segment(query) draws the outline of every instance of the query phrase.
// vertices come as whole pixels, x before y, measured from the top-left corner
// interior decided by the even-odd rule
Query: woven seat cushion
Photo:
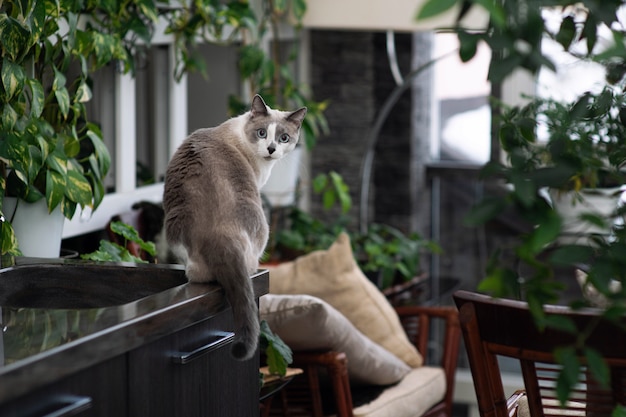
[[[359,268],[353,256],[349,236],[343,232],[328,250],[319,250],[300,257],[293,261],[270,268],[270,294],[308,294],[324,300],[340,312],[360,331],[371,340],[381,346],[412,367],[419,367],[423,361],[422,357],[415,347],[409,340],[394,309],[377,287],[367,278]]]
[[[357,329],[339,312],[321,299],[306,295],[275,295],[269,294],[260,298],[260,318],[267,321],[270,328],[293,350],[332,350],[346,353],[348,360],[348,373],[352,380],[360,383],[385,385],[397,382],[410,371],[410,367],[385,349],[370,340]]]
[[[374,400],[367,404],[358,407],[353,410],[354,417],[412,417],[422,415],[433,406],[444,399],[446,388],[446,382],[444,370],[438,367],[424,366],[411,370],[399,383],[386,389]]]
[[[568,417],[584,417],[587,415],[585,405],[585,403],[568,401],[566,404],[566,408],[561,408],[560,404],[558,400],[550,399],[542,399],[545,414],[548,415]],[[522,395],[518,400],[517,405],[517,417],[531,417],[528,401],[528,397],[526,395]]]

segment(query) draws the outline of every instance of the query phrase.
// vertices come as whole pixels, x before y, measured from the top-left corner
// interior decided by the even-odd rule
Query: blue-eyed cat
[[[165,213],[164,227],[168,245],[184,264],[189,281],[199,283],[215,281],[222,285],[233,311],[235,323],[235,335],[232,348],[232,356],[240,360],[250,359],[256,351],[259,334],[258,312],[249,276],[258,269],[258,261],[266,246],[269,231],[262,205],[260,190],[267,180],[274,164],[294,149],[299,139],[301,126],[307,111],[305,107],[289,112],[269,108],[260,96],[256,95],[248,112],[228,120],[216,127],[197,130],[184,141],[172,157],[166,173],[163,204]]]

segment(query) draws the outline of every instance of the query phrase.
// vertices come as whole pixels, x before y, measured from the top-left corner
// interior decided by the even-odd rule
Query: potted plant
[[[347,186],[340,175],[333,171],[326,174],[319,174],[312,182],[313,193],[321,196],[326,210],[331,210],[339,202],[340,212],[332,222],[326,222],[311,215],[296,205],[291,205],[278,210],[274,210],[271,221],[270,236],[263,262],[268,263],[277,263],[294,259],[297,257],[316,250],[328,248],[345,228],[348,220],[345,216],[351,206],[351,199]]]
[[[41,201],[43,214],[57,210],[59,219],[72,217],[79,206],[97,208],[105,194],[104,179],[110,167],[110,156],[102,141],[101,128],[86,112],[85,103],[92,98],[90,74],[107,65],[114,65],[123,72],[134,71],[134,56],[138,48],[149,46],[158,23],[165,22],[166,32],[174,37],[177,51],[174,71],[177,77],[190,70],[205,70],[205,64],[195,53],[195,46],[200,42],[240,44],[240,73],[253,92],[262,92],[270,105],[277,103],[305,105],[310,109],[305,128],[308,141],[313,141],[315,130],[324,126],[323,111],[325,104],[307,100],[300,87],[289,77],[288,62],[282,64],[275,58],[283,56],[277,45],[271,58],[263,48],[269,27],[278,40],[278,26],[289,11],[298,22],[306,7],[304,0],[282,2],[264,1],[258,12],[248,3],[236,2],[199,7],[194,1],[172,3],[147,1],[109,4],[40,0],[24,3],[10,0],[0,3],[0,62],[2,115],[0,119],[0,205],[5,221],[2,231],[2,253],[19,254],[26,238],[16,239],[13,224],[16,219],[3,200],[6,195],[18,197],[18,206]],[[246,99],[233,99],[232,108]],[[39,227],[48,236],[51,229]],[[32,223],[32,217],[27,215],[28,223]]]
[[[591,232],[586,239],[570,245],[557,242],[562,232],[563,218],[544,194],[546,187],[561,191],[580,191],[585,187],[596,189],[603,185],[605,177],[623,184],[624,145],[623,108],[626,67],[624,49],[626,34],[618,21],[623,1],[566,1],[562,2],[511,0],[493,2],[467,1],[440,2],[429,0],[418,13],[418,18],[427,18],[455,5],[462,6],[459,18],[475,7],[483,7],[490,15],[489,25],[482,31],[468,31],[460,25],[455,25],[460,44],[460,56],[464,62],[474,57],[478,42],[484,42],[493,50],[488,77],[496,86],[515,70],[523,69],[535,74],[542,68],[555,69],[554,63],[545,55],[541,45],[544,38],[551,38],[561,45],[561,49],[575,58],[599,63],[605,67],[605,86],[598,92],[585,92],[570,104],[532,99],[529,105],[512,109],[495,123],[494,133],[499,139],[507,162],[492,161],[484,168],[487,179],[496,176],[502,187],[494,187],[497,191],[487,196],[468,214],[467,223],[479,226],[506,212],[523,220],[527,226],[511,249],[514,263],[504,258],[500,248],[494,253],[478,289],[497,296],[521,298],[527,301],[538,327],[554,326],[564,331],[571,329],[570,323],[549,321],[543,311],[542,305],[559,302],[566,287],[556,279],[559,268],[585,266],[589,282],[608,300],[605,316],[609,319],[624,315],[624,291],[613,292],[611,282],[626,283],[626,262],[623,254],[626,247],[626,229],[618,224],[608,236]],[[579,363],[563,361],[564,369],[557,381],[559,399],[564,402],[573,388],[574,380],[567,375],[578,375]],[[607,216],[596,213],[583,213],[581,220],[605,227],[613,223],[614,216],[625,214],[621,207]],[[543,12],[548,9],[561,12],[561,22],[555,27],[547,25]],[[548,128],[547,143],[538,145],[536,127],[544,122]],[[581,297],[572,301],[573,308],[588,305],[588,301]],[[603,32],[609,34],[607,42],[601,46],[599,35]],[[577,349],[584,345],[586,334],[578,336]],[[608,383],[608,371],[600,383]]]
[[[495,161],[489,167],[510,182],[527,188],[548,189],[550,202],[562,219],[560,242],[572,243],[596,234],[608,235],[616,219],[621,186],[626,184],[626,127],[625,100],[622,91],[624,82],[614,85],[607,85],[598,93],[586,92],[573,103],[563,103],[551,98],[533,98],[528,105],[511,109],[503,115],[499,132],[502,148],[508,157],[505,164]]]
[[[368,226],[366,233],[352,233],[351,240],[356,260],[360,267],[380,289],[384,291],[396,286],[396,292],[401,292],[424,280],[425,276],[422,257],[430,253],[439,253],[441,249],[437,244],[420,236],[416,233],[406,234],[394,227],[384,224],[373,223]]]
[[[0,5],[0,39],[2,86],[0,97],[3,113],[0,123],[2,138],[0,142],[0,205],[6,221],[2,230],[2,253],[18,253],[18,245],[11,225],[16,213],[8,210],[3,200],[6,194],[26,203],[45,202],[48,213],[58,208],[64,217],[72,217],[78,206],[98,207],[105,193],[103,180],[109,169],[110,156],[103,143],[99,127],[87,120],[84,103],[90,99],[89,73],[115,59],[125,58],[122,42],[123,33],[109,36],[105,33],[85,30],[79,26],[79,9],[76,3],[62,2],[53,8],[54,2],[40,0],[27,3],[8,1]],[[60,235],[55,238],[60,242]]]
[[[439,246],[415,233],[407,234],[389,225],[372,223],[363,234],[359,231],[349,232],[353,252],[356,262],[369,279],[389,296],[393,295],[391,288],[399,293],[424,280],[422,257],[427,253],[440,251]],[[316,250],[325,250],[336,240],[340,233],[350,229],[350,219],[346,216],[352,205],[348,187],[340,176],[335,172],[318,175],[313,182],[313,191],[322,198],[325,210],[339,210],[339,214],[331,217],[331,222],[314,217],[296,206],[289,207],[284,223],[275,225],[269,244],[265,262],[275,263],[293,259]]]

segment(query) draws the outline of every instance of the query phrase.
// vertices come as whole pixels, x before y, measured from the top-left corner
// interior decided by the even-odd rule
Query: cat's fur
[[[286,112],[270,109],[259,95],[253,98],[251,109],[242,115],[230,119],[216,127],[197,130],[184,141],[171,159],[166,174],[163,204],[165,213],[165,232],[168,243],[186,266],[186,275],[190,281],[199,283],[215,281],[221,284],[232,307],[235,321],[235,336],[232,348],[233,357],[242,360],[250,359],[255,353],[259,335],[258,313],[249,276],[256,271],[268,238],[268,224],[264,214],[259,190],[266,182],[275,163],[295,148],[298,141],[302,122],[306,114],[306,108]]]

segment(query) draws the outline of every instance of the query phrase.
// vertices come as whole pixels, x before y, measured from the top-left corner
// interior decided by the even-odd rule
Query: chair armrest
[[[461,332],[457,308],[448,306],[396,306],[396,311],[410,340],[418,349],[424,358],[425,363],[430,363],[428,344],[431,329],[436,323],[432,323],[435,319],[444,322],[444,337],[442,343],[442,351],[441,358],[434,364],[443,368],[446,378],[446,395],[444,401],[446,405],[448,415],[451,415],[453,399],[455,378],[461,337]]]
[[[353,417],[352,397],[350,389],[350,385],[347,364],[348,360],[347,356],[344,352],[328,351],[298,351],[293,353],[293,362],[294,366],[305,368],[309,381],[309,387],[311,390],[312,406],[314,410],[320,410],[321,416],[321,396],[319,392],[319,381],[317,371],[318,366],[326,368],[332,385],[337,409],[336,412],[337,417]]]

